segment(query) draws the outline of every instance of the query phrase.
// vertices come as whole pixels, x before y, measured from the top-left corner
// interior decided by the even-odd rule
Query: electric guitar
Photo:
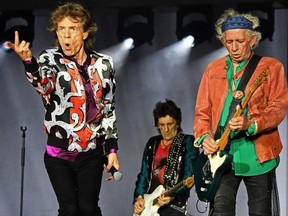
[[[159,197],[165,189],[162,185],[160,185],[150,194],[144,194],[145,207],[143,211],[140,214],[134,213],[133,216],[159,216],[159,214],[157,212],[160,207],[160,206],[158,203],[158,199]],[[191,188],[194,184],[194,177],[192,176],[193,177],[189,177],[176,185],[172,188],[168,190],[164,193],[164,196],[172,196],[175,192],[176,191],[182,187],[186,186],[187,188]]]
[[[201,153],[196,163],[194,175],[195,179],[195,184],[196,192],[198,196],[199,200],[207,202],[212,201],[219,187],[220,181],[224,173],[232,164],[233,156],[224,151],[225,148],[228,142],[231,130],[230,127],[226,127],[224,131],[219,140],[216,141],[219,147],[219,150],[215,154],[211,155],[205,155],[204,152]],[[246,95],[244,100],[240,103],[235,113],[232,118],[239,117],[242,115],[244,109],[247,105],[252,95],[255,91],[264,81],[269,72],[269,67],[256,78]]]

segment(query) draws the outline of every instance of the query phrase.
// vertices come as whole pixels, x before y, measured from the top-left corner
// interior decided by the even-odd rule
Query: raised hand
[[[6,46],[14,50],[17,55],[18,53],[18,55],[22,60],[27,61],[31,60],[33,56],[32,57],[32,52],[30,48],[30,43],[23,40],[20,43],[19,40],[19,35],[18,31],[15,31],[15,36],[14,43],[10,42],[6,42],[5,45]]]

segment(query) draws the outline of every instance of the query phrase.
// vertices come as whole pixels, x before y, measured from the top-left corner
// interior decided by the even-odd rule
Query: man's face
[[[58,23],[58,26],[56,32],[59,42],[60,45],[65,55],[77,57],[77,54],[82,50],[84,50],[84,40],[87,38],[88,34],[87,32],[84,32],[82,24],[80,21],[71,19],[70,17],[66,17]]]
[[[250,38],[252,39],[249,39],[247,32],[247,30],[243,29],[232,29],[224,32],[225,35],[222,42],[228,51],[231,58],[234,63],[239,63],[243,61],[245,59],[249,58],[249,57],[251,53],[251,48],[254,44],[256,40],[256,36],[255,35]]]
[[[164,140],[170,142],[168,141],[172,141],[175,136],[177,135],[178,127],[177,123],[175,119],[168,115],[164,116],[166,117],[160,117],[158,120],[158,128]]]

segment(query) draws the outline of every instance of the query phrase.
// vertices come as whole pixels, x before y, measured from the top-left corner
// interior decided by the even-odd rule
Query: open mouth
[[[71,50],[71,45],[69,43],[65,43],[64,48],[64,49],[68,51]]]

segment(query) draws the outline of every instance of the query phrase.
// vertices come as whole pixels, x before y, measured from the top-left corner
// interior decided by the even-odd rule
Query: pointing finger
[[[18,31],[15,31],[15,36],[14,40],[15,46],[18,46],[19,44],[19,35]]]

